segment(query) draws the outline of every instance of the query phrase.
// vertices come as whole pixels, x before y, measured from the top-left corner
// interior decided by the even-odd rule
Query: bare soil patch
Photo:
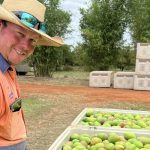
[[[38,114],[33,117],[35,118],[29,117],[26,118],[26,121],[28,133],[28,142],[29,140],[28,150],[47,150],[49,147],[64,130],[64,129],[68,127],[78,114],[86,107],[108,107],[115,108],[128,109],[128,105],[130,102],[130,109],[136,109],[136,105],[147,105],[147,110],[150,109],[150,91],[140,91],[128,90],[108,88],[91,88],[87,86],[89,82],[85,81],[81,81],[72,83],[72,85],[67,84],[65,85],[61,85],[53,84],[52,81],[41,79],[36,80],[34,79],[21,78],[19,79],[22,95],[25,98],[36,98],[47,101],[51,102],[51,107],[47,107]],[[125,104],[120,106],[120,102]]]

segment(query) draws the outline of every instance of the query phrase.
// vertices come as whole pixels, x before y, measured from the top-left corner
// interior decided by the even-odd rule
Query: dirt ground
[[[56,139],[71,123],[80,112],[86,107],[106,107],[108,106],[114,108],[120,108],[120,101],[125,104],[121,108],[125,109],[128,108],[128,103],[133,103],[133,109],[136,108],[135,104],[141,105],[146,104],[148,110],[150,107],[150,91],[140,91],[128,90],[108,88],[92,88],[88,87],[87,81],[80,83],[76,82],[71,84],[61,85],[53,84],[52,81],[41,79],[43,78],[34,79],[29,78],[23,79],[25,78],[19,78],[22,95],[24,98],[33,97],[37,97],[43,100],[49,100],[51,104],[51,107],[47,107],[45,110],[38,114],[34,120],[31,118],[27,118],[26,125],[27,123],[28,137],[29,144],[28,146],[28,150],[47,150],[50,146]],[[65,83],[65,78],[64,81]]]

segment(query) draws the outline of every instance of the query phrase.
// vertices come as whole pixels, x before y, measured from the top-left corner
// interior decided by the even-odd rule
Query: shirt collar
[[[0,54],[0,70],[4,73],[10,68],[11,68],[10,64],[6,61],[4,57]]]

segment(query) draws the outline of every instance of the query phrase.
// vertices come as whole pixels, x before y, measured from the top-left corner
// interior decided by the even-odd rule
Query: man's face
[[[37,34],[27,30],[21,27],[9,22],[7,22],[7,26],[5,27],[3,23],[0,20],[0,52],[3,56],[11,65],[15,65],[18,64],[24,60],[33,53],[35,46],[34,46],[39,37]]]

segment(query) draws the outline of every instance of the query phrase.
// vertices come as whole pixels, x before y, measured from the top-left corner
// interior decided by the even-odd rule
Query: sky
[[[70,45],[76,46],[78,42],[82,42],[82,38],[80,32],[79,22],[81,18],[80,10],[78,9],[83,8],[87,8],[90,4],[90,0],[61,0],[61,4],[60,7],[66,11],[68,11],[72,14],[70,27],[71,27],[72,30],[73,28],[73,32],[67,36],[65,40],[64,39],[65,44]],[[131,41],[131,38],[129,32],[127,31],[124,35],[124,41],[125,39],[127,44],[129,43],[130,45]]]
[[[70,26],[73,31],[73,32],[66,37],[65,42],[67,44],[71,45],[76,46],[78,42],[81,42],[82,40],[80,33],[79,26],[79,22],[81,17],[80,10],[78,9],[83,8],[87,8],[87,7],[90,3],[89,4],[89,0],[62,0],[61,3],[61,8],[65,10],[65,11],[69,11],[72,15],[71,19],[71,23]]]

